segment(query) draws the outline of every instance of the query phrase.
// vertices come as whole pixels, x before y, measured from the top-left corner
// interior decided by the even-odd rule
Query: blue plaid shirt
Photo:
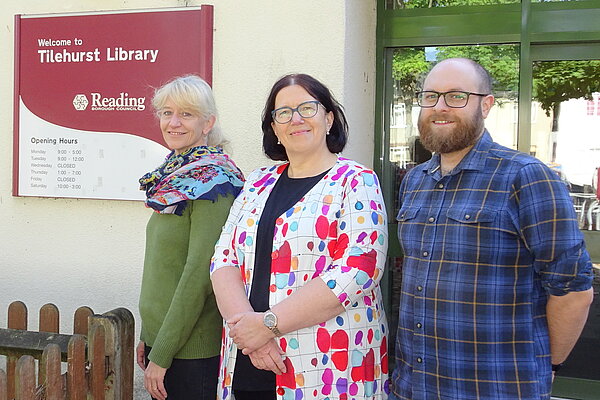
[[[537,400],[550,398],[551,384],[550,348],[545,311],[548,294],[557,295],[590,289],[592,279],[592,267],[566,186],[555,173],[537,159],[494,143],[486,130],[481,139],[450,174],[441,176],[439,155],[409,171],[401,185],[399,195],[398,232],[404,255],[399,322],[396,345],[396,368],[393,374],[393,392],[397,398],[415,400],[444,399],[453,400],[484,399]]]

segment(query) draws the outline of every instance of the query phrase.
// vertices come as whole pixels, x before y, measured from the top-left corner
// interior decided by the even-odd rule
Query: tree
[[[584,98],[591,101],[593,92],[600,92],[600,61],[594,60],[570,61],[547,61],[533,62],[533,98],[539,102],[541,107],[545,111],[547,116],[552,116],[552,126],[551,130],[553,134],[552,161],[556,159],[556,133],[559,129],[558,124],[562,102],[572,99]]]
[[[405,112],[406,118],[405,122],[406,126],[405,132],[406,138],[413,136],[412,111],[415,92],[418,90],[418,83],[429,69],[429,64],[425,58],[424,48],[405,48],[394,51],[392,66],[392,76],[396,83],[394,103],[401,101],[405,106]]]
[[[572,99],[581,98],[592,99],[592,93],[596,92],[600,92],[600,60],[586,60],[584,61],[551,61],[535,62],[533,65],[533,76],[534,80],[533,91],[533,98],[540,102],[541,107],[549,117],[550,113],[558,110],[560,103]],[[559,118],[556,111],[553,116],[555,119]]]
[[[519,50],[518,46],[510,45],[472,45],[470,46],[462,46],[440,47],[438,50],[438,61],[449,58],[458,57],[463,57],[472,59],[482,65],[491,75],[493,82],[493,92],[496,94],[502,94],[502,97],[513,99],[517,97],[518,92],[519,72]]]

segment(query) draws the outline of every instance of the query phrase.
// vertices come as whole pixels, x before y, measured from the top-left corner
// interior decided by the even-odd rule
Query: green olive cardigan
[[[234,198],[231,194],[226,197],[219,196],[217,201],[201,200],[189,201],[182,215],[153,213],[147,225],[144,267],[139,306],[142,323],[141,330],[141,340],[152,348],[148,358],[156,364],[164,368],[169,368],[173,359],[196,359],[217,356],[220,350],[222,327],[222,318],[218,311],[209,275],[210,259]]]

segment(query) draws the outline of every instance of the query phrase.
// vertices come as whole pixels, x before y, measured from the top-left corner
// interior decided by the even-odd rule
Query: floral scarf
[[[243,174],[230,158],[219,148],[205,146],[197,146],[177,155],[173,150],[156,170],[146,173],[140,180],[140,190],[145,190],[147,198],[145,204],[159,213],[181,215],[187,205],[187,200],[196,200],[200,199],[216,201],[218,196],[237,195],[241,190],[244,179]]]

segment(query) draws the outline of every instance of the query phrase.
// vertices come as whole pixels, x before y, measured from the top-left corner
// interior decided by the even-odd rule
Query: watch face
[[[277,319],[274,313],[266,313],[264,317],[264,323],[267,327],[271,328],[276,326],[277,324]]]

